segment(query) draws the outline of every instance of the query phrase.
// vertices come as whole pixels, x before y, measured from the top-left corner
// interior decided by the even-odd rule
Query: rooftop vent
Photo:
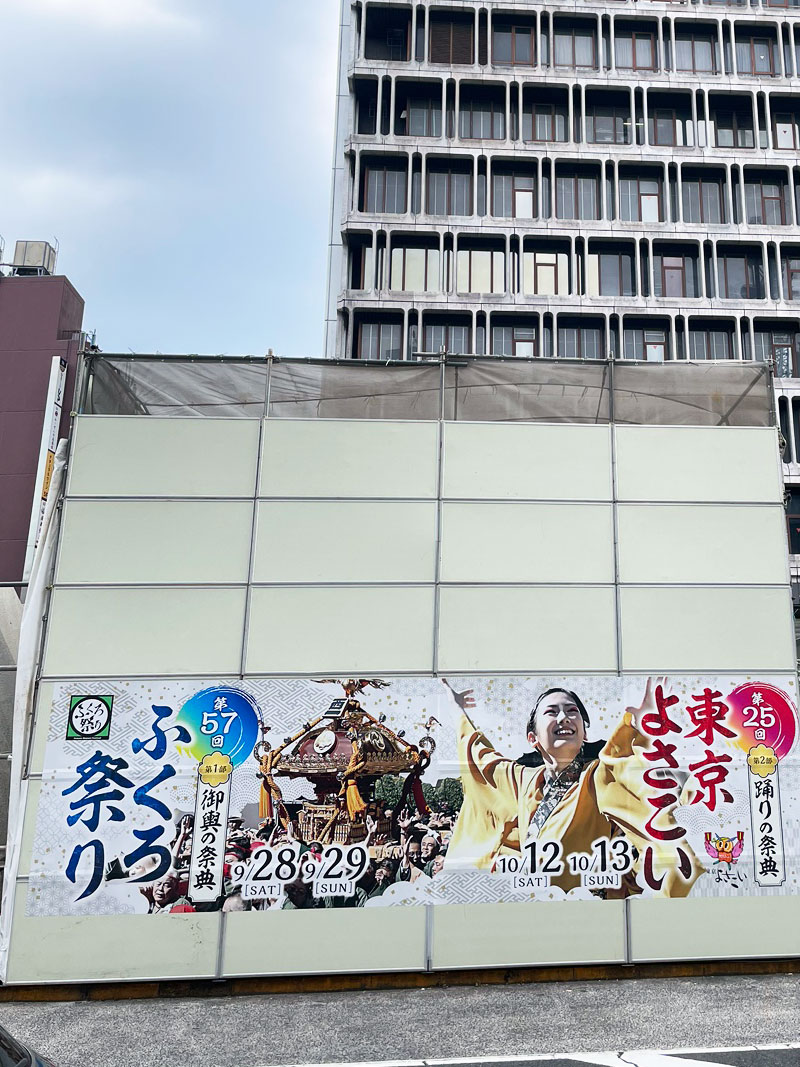
[[[12,275],[17,276],[49,276],[54,273],[57,255],[56,249],[46,241],[17,241],[12,266]]]

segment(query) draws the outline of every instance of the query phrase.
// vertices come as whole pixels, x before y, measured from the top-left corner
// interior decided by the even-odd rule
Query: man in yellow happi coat
[[[643,759],[642,752],[650,740],[638,730],[641,713],[654,708],[650,679],[641,706],[627,709],[622,721],[605,744],[586,743],[587,712],[578,697],[568,690],[554,689],[541,694],[529,718],[527,735],[534,752],[519,762],[500,755],[467,713],[476,706],[471,690],[452,694],[462,711],[459,740],[459,755],[464,798],[445,861],[445,867],[493,870],[499,856],[519,855],[526,841],[561,842],[564,873],[552,877],[551,884],[567,891],[581,884],[580,874],[571,874],[566,858],[572,853],[591,853],[593,841],[624,836],[639,854],[633,869],[638,870],[648,845],[653,851],[653,867],[659,878],[664,875],[660,895],[685,897],[703,870],[684,837],[659,843],[644,828],[657,811],[646,799],[654,794],[643,781],[643,772],[654,767]],[[656,822],[662,828],[676,826],[668,812],[659,812]],[[622,888],[608,895],[626,895],[641,888]],[[685,855],[683,873],[679,868],[677,845]]]

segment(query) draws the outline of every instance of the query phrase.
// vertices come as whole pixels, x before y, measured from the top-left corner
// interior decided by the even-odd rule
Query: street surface
[[[64,1067],[265,1067],[292,1064],[343,1064],[412,1061],[409,1067],[446,1059],[474,1058],[483,1067],[520,1067],[547,1054],[555,1059],[531,1067],[625,1067],[710,1067],[800,1067],[800,974],[628,980],[335,993],[99,1002],[0,1004],[0,1021],[14,1034]],[[661,1048],[677,1055],[611,1051]],[[755,1050],[754,1046],[791,1045],[795,1048]],[[715,1048],[741,1051],[679,1051]]]

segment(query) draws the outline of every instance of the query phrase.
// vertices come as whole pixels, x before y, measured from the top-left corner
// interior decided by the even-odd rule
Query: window
[[[443,349],[449,353],[467,354],[471,352],[470,329],[469,325],[438,323],[426,323],[423,332],[425,352],[436,353]]]
[[[602,331],[600,327],[572,325],[559,325],[557,333],[558,343],[558,350],[557,354],[559,358],[594,359],[603,359]]]
[[[494,172],[493,177],[493,194],[492,213],[495,217],[531,219],[537,217],[536,190],[535,176],[520,174],[504,174]]]
[[[658,179],[630,178],[621,178],[619,183],[620,195],[620,217],[622,221],[645,222],[657,222],[662,221],[661,202],[661,184]]]
[[[474,53],[474,21],[470,19],[453,19],[432,14],[430,18],[430,46],[429,57],[431,63],[440,63],[448,65],[459,64],[472,64]]]
[[[796,126],[793,114],[777,112],[774,115],[773,141],[775,149],[786,149],[793,150],[797,148]]]
[[[793,488],[787,490],[789,494],[789,501],[787,507],[787,521],[789,541],[789,552],[794,555],[800,554],[800,490]]]
[[[492,354],[498,356],[508,356],[524,358],[534,358],[537,354],[537,340],[535,327],[511,326],[492,326]]]
[[[649,117],[649,140],[652,145],[665,146],[674,146],[682,144],[682,139],[679,135],[682,123],[674,109],[656,108]]]
[[[597,65],[594,33],[591,29],[565,28],[560,27],[555,30],[554,37],[555,67],[584,68],[594,69]]]
[[[376,213],[404,213],[406,209],[406,171],[402,165],[388,164],[365,167],[362,194],[362,211]]]
[[[504,293],[506,288],[505,281],[505,252],[482,249],[459,249],[457,256],[457,292],[462,293]]]
[[[656,50],[653,32],[643,31],[635,31],[616,35],[615,44],[616,65],[618,69],[651,70],[656,69]]]
[[[786,207],[783,183],[766,179],[754,180],[748,179],[745,183],[745,200],[746,220],[748,224],[767,225],[786,225]]]
[[[441,171],[429,170],[427,181],[427,210],[430,215],[472,215],[472,173],[452,170]]]
[[[569,175],[558,175],[556,183],[556,218],[563,219],[599,220],[599,186],[598,179],[593,176]]]
[[[505,137],[505,96],[495,99],[480,94],[468,95],[465,91],[461,96],[459,134],[464,139],[499,139]]]
[[[756,330],[754,334],[755,346],[755,359],[764,362],[772,362],[776,377],[794,377],[797,372],[797,332],[786,330]]]
[[[736,41],[736,56],[737,70],[739,74],[771,75],[775,73],[772,41],[768,38],[753,38]]]
[[[439,273],[440,269],[440,256],[439,249],[407,246],[394,246],[391,252],[390,290],[398,291],[412,291],[423,292],[438,291],[440,287]]]
[[[784,283],[784,291],[785,299],[790,300],[800,300],[800,257],[785,257],[783,261]]]
[[[535,27],[527,25],[501,24],[495,23],[493,34],[493,51],[492,55],[494,64],[506,64],[532,66],[536,61]]]
[[[711,37],[684,35],[676,35],[676,70],[700,73],[717,73],[716,54],[716,45]]]
[[[365,56],[366,60],[389,61],[407,61],[409,57],[410,31],[411,23],[410,16],[404,12],[395,12],[384,9],[375,9],[367,13],[367,20],[365,46]]]
[[[609,144],[631,144],[631,122],[629,110],[619,107],[594,106],[587,111],[587,139],[590,143]]]
[[[441,95],[436,97],[426,94],[409,94],[405,107],[398,115],[397,134],[419,137],[439,137],[442,133]]]
[[[702,360],[731,359],[733,350],[732,333],[727,329],[690,327],[688,335],[689,359]]]
[[[522,134],[523,140],[543,142],[567,140],[567,111],[565,107],[550,103],[537,103],[524,106]]]
[[[523,252],[523,291],[525,295],[569,295],[568,257],[566,253],[551,251],[538,250]]]
[[[716,135],[716,147],[733,147],[750,148],[754,147],[753,127],[749,116],[732,111],[717,111],[714,116],[714,123]]]
[[[623,354],[625,359],[655,362],[664,362],[667,357],[667,339],[665,330],[654,330],[624,327],[623,336]]]
[[[763,265],[760,257],[753,254],[736,255],[732,254],[719,254],[718,259],[718,266],[720,297],[728,299],[764,299],[764,284]]]
[[[398,323],[383,322],[365,322],[360,325],[359,332],[359,349],[358,358],[369,360],[381,360],[398,359],[402,358],[402,325]]]
[[[720,179],[712,178],[696,178],[688,177],[682,181],[683,221],[693,223],[720,224],[725,221],[723,206],[722,183]]]
[[[591,253],[588,257],[587,288],[590,295],[616,296],[634,296],[634,279],[633,256],[631,252],[604,252],[597,254]]]
[[[688,254],[657,254],[654,258],[654,272],[655,296],[668,298],[683,297],[694,297],[698,296],[697,279],[697,266],[695,257]]]

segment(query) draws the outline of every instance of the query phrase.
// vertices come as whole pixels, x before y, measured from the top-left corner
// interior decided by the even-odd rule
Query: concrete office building
[[[800,323],[800,10],[796,0],[707,1],[603,0],[593,5],[577,0],[400,1],[343,0],[325,354],[363,359],[414,358],[416,353],[441,351],[523,357],[771,360],[775,366],[793,554],[800,562],[800,386],[797,382]]]

